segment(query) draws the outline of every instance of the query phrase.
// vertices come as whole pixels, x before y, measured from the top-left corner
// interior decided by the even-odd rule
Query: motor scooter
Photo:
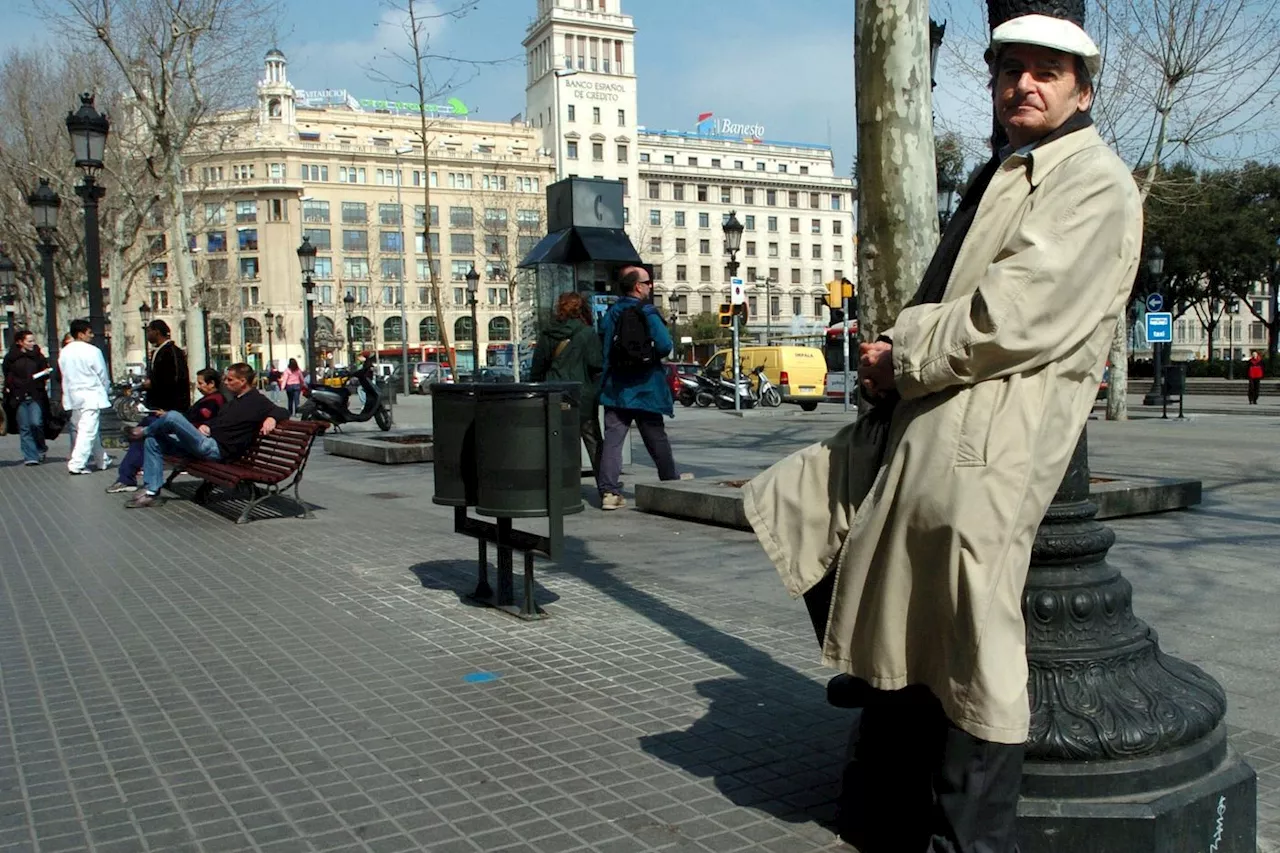
[[[392,411],[373,378],[373,359],[368,359],[349,379],[354,380],[365,403],[359,412],[352,412],[348,404],[353,393],[350,380],[340,387],[320,386],[303,388],[307,399],[298,410],[299,418],[304,421],[322,421],[332,424],[339,430],[343,424],[365,422],[372,419],[382,431],[390,431],[392,424]]]
[[[763,365],[759,365],[751,372],[756,381],[751,390],[751,395],[754,401],[765,408],[774,408],[780,406],[782,402],[781,394],[771,383],[765,374]]]
[[[746,376],[739,374],[736,383],[717,375],[705,371],[700,376],[704,381],[704,388],[697,393],[696,403],[701,406],[715,405],[721,409],[735,409],[734,393],[741,399],[738,408],[744,409],[753,408],[756,404],[756,400],[752,393],[749,382]]]
[[[703,388],[703,384],[696,375],[681,374],[677,378],[680,387],[676,395],[676,399],[683,406],[688,407],[694,405],[697,400],[697,394]]]

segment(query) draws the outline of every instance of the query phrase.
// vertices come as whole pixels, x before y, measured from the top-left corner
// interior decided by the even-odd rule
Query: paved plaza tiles
[[[464,596],[474,583],[474,542],[451,534],[449,514],[430,503],[430,466],[391,470],[317,455],[303,491],[318,509],[314,522],[278,517],[235,527],[231,508],[216,512],[178,499],[157,510],[125,513],[122,497],[102,494],[110,475],[68,478],[61,463],[23,469],[10,439],[0,457],[0,851],[573,851],[843,851],[830,826],[849,713],[826,706],[814,640],[801,606],[787,599],[749,535],[628,512],[587,512],[569,519],[570,553],[558,567],[540,565],[538,599],[554,618],[527,624],[469,604]],[[1252,506],[1261,493],[1223,483],[1224,503],[1209,481],[1206,508],[1171,519],[1117,525],[1122,544],[1113,553],[1138,588],[1137,606],[1159,629],[1167,649],[1195,660],[1223,680],[1231,700],[1234,743],[1258,770],[1262,839],[1280,839],[1280,734],[1264,648],[1243,649],[1229,664],[1222,649],[1245,646],[1256,617],[1243,570],[1152,582],[1181,538],[1221,536],[1223,559],[1244,565],[1275,553],[1275,531]],[[702,476],[759,464],[831,426],[779,416],[772,420],[676,419],[676,454]],[[1184,603],[1217,582],[1216,603],[1245,608],[1216,635]],[[1101,456],[1126,453],[1121,444],[1095,440]],[[725,447],[732,437],[750,446],[735,454]]]

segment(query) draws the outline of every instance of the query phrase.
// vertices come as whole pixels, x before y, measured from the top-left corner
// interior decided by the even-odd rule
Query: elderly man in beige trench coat
[[[862,850],[1001,852],[1014,851],[1013,831],[1029,707],[1021,598],[1034,537],[1093,404],[1115,323],[1130,290],[1141,252],[1142,206],[1130,172],[1093,129],[1089,116],[1100,53],[1085,31],[1073,21],[1027,14],[995,28],[989,54],[995,112],[1010,142],[979,174],[950,224],[914,301],[876,343],[861,345],[860,376],[864,390],[897,399],[877,409],[883,429],[861,422],[774,465],[745,488],[746,513],[758,537],[794,597],[831,584],[830,605],[818,622],[824,663],[858,678],[866,692],[857,762],[869,762],[862,789],[842,792],[842,803],[900,785],[924,799],[921,820],[891,821],[904,804],[883,793],[862,828],[844,834]],[[872,720],[888,721],[873,733]]]

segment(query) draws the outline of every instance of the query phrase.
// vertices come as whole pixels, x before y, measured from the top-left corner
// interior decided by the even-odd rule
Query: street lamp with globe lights
[[[736,277],[739,265],[736,259],[736,255],[740,248],[744,227],[737,219],[735,211],[731,211],[723,224],[723,228],[726,250],[730,255],[729,269],[730,277]]]
[[[1154,373],[1152,387],[1144,397],[1143,404],[1151,406],[1160,406],[1164,404],[1164,398],[1162,384],[1162,357],[1163,345],[1159,343],[1152,343]],[[1158,292],[1164,267],[1165,255],[1162,249],[1158,245],[1154,245],[1148,254],[1147,267],[1153,292]]]
[[[71,142],[76,166],[82,170],[84,181],[74,189],[84,203],[85,219],[85,260],[88,285],[89,319],[97,345],[101,347],[110,372],[111,359],[105,328],[106,322],[102,284],[98,206],[106,191],[96,182],[97,173],[102,169],[106,143],[110,128],[109,118],[95,109],[93,94],[87,93],[81,95],[81,106],[77,111],[68,114],[65,123]]]
[[[480,369],[478,349],[478,324],[477,319],[478,285],[480,276],[473,263],[465,277],[472,322],[471,334],[472,340],[473,365],[472,370],[472,381],[477,381]]]
[[[48,179],[41,178],[37,187],[27,198],[38,236],[37,249],[41,257],[41,268],[44,287],[46,323],[47,352],[50,361],[55,363],[60,347],[60,338],[58,334],[57,313],[53,257],[57,249],[54,238],[57,228],[61,199],[49,185]]]
[[[0,296],[4,300],[7,316],[4,344],[6,351],[14,345],[16,283],[16,265],[4,252],[0,251]]]
[[[355,363],[355,358],[353,328],[352,323],[356,300],[353,294],[349,292],[343,298],[343,305],[346,318],[346,332],[348,343],[348,363],[349,367],[354,367]]]
[[[306,362],[312,378],[316,378],[314,353],[315,333],[314,303],[315,299],[313,276],[315,271],[317,248],[311,244],[308,236],[304,236],[302,243],[296,251],[304,278],[305,326]]]

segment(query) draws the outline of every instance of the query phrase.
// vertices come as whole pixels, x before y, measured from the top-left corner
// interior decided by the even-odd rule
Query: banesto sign
[[[577,80],[570,77],[564,83],[576,99],[618,102],[626,93],[626,87],[623,83],[586,80]]]

